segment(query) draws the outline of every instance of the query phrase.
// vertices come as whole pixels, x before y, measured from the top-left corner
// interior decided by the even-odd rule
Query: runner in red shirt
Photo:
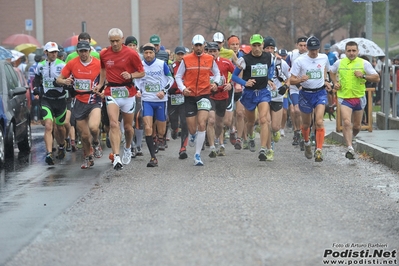
[[[73,85],[74,89],[75,100],[72,111],[76,121],[77,130],[80,134],[84,153],[84,160],[81,169],[86,169],[94,165],[93,155],[91,151],[91,142],[93,146],[94,157],[98,158],[102,157],[102,149],[99,140],[99,131],[101,112],[101,97],[93,92],[93,88],[97,83],[100,72],[100,62],[97,58],[90,56],[90,44],[86,41],[79,41],[77,45],[77,51],[79,56],[68,62],[62,70],[60,75],[57,79],[57,83],[69,86],[69,85]]]
[[[114,153],[113,169],[118,170],[123,168],[122,164],[129,164],[131,160],[131,144],[134,132],[132,128],[135,108],[135,96],[137,92],[132,79],[144,77],[145,74],[143,66],[139,56],[136,51],[127,47],[123,44],[123,32],[117,28],[113,28],[108,32],[108,36],[111,46],[107,48],[100,53],[101,68],[99,85],[94,88],[94,91],[99,92],[106,79],[104,94],[106,98],[107,111],[110,122],[110,130],[109,134],[113,155]],[[120,111],[122,114],[122,118],[124,122],[125,144],[123,157],[121,162],[120,154],[121,132],[118,119]]]
[[[228,81],[229,73],[233,73],[234,69],[234,66],[230,60],[220,57],[220,49],[217,43],[213,42],[209,42],[207,46],[209,54],[213,56],[216,63],[219,69],[220,73],[220,86],[212,90],[211,97],[210,95],[211,109],[209,115],[207,127],[207,136],[211,151],[210,155],[208,156],[215,159],[216,155],[223,156],[225,155],[225,148],[223,142],[223,121],[229,101],[229,92],[232,88],[232,84]],[[220,143],[221,145],[218,150],[216,150],[215,143],[215,136],[220,139]],[[213,83],[212,79],[213,77],[211,75],[211,83]]]

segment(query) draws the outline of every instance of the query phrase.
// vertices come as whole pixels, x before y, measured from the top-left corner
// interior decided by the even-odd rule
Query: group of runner
[[[149,42],[143,45],[140,54],[137,48],[137,39],[130,35],[125,39],[121,30],[113,27],[108,33],[109,46],[96,55],[90,45],[90,36],[86,33],[80,34],[75,57],[66,63],[56,58],[58,49],[56,42],[48,42],[44,48],[47,59],[41,62],[36,70],[35,91],[42,87],[42,114],[45,126],[46,164],[55,164],[52,155],[53,137],[59,143],[57,159],[64,159],[67,134],[64,124],[68,123],[66,102],[67,92],[73,97],[72,120],[76,121],[76,127],[83,145],[84,161],[81,168],[86,169],[94,165],[93,157],[100,158],[102,154],[99,136],[101,121],[108,132],[114,170],[120,170],[137,155],[142,155],[141,144],[144,134],[150,157],[147,167],[158,167],[157,151],[166,149],[167,120],[170,124],[172,138],[177,139],[180,127],[181,146],[178,153],[180,159],[187,159],[187,145],[195,148],[193,159],[196,166],[204,165],[201,156],[206,137],[210,148],[209,157],[226,156],[224,128],[228,130],[231,144],[237,149],[248,149],[252,152],[256,152],[255,125],[260,129],[260,144],[258,156],[259,161],[274,161],[275,142],[285,135],[284,130],[289,112],[294,130],[293,145],[299,145],[302,137],[304,154],[308,159],[315,158],[316,163],[323,161],[322,147],[325,133],[323,121],[328,92],[334,88],[337,92],[343,119],[343,132],[348,148],[345,158],[354,159],[355,155],[351,138],[359,132],[366,81],[378,82],[379,76],[367,61],[359,58],[357,44],[352,42],[346,45],[346,58],[335,62],[331,65],[327,55],[319,52],[321,42],[315,37],[302,37],[297,40],[297,49],[288,54],[286,50],[277,50],[275,38],[255,34],[251,36],[249,45],[242,49],[239,38],[233,35],[228,38],[226,48],[224,35],[220,32],[214,33],[212,41],[207,42],[202,35],[195,35],[192,40],[192,50],[178,46],[174,51],[174,61],[170,62],[166,52],[160,49],[160,37],[156,35],[151,36]],[[313,153],[311,146],[311,126],[314,130],[316,146]],[[124,142],[123,154],[120,149],[123,138]],[[101,115],[102,105],[105,112]]]

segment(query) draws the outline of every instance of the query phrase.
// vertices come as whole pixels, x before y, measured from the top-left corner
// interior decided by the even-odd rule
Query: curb
[[[356,152],[362,153],[364,152],[370,155],[374,160],[378,161],[383,164],[396,171],[399,171],[399,156],[385,149],[380,147],[363,141],[356,138],[356,149],[355,147]],[[342,134],[336,132],[332,132],[325,136],[331,139],[344,145],[344,139]]]

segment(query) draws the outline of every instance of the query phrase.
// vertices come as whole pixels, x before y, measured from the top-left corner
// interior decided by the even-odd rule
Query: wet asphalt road
[[[188,149],[190,159],[183,161],[177,159],[179,141],[170,141],[168,150],[158,153],[159,167],[150,169],[145,166],[149,159],[146,147],[144,157],[138,157],[121,171],[115,172],[105,157],[89,171],[72,167],[73,177],[58,177],[51,187],[38,185],[35,190],[27,189],[35,183],[28,182],[24,189],[13,193],[15,200],[19,194],[33,205],[8,207],[8,212],[1,212],[0,216],[18,214],[19,219],[8,223],[8,228],[28,227],[32,220],[37,223],[23,244],[10,255],[6,265],[244,265],[303,266],[323,265],[325,251],[329,250],[340,253],[346,251],[345,245],[358,245],[351,248],[354,252],[364,249],[374,250],[378,248],[367,246],[377,244],[391,252],[399,249],[399,174],[367,158],[350,161],[344,158],[345,148],[326,143],[324,147],[325,161],[321,163],[306,159],[299,149],[291,145],[292,132],[276,144],[275,162],[258,162],[256,153],[235,150],[227,143],[226,150],[227,156],[214,159],[208,158],[209,149],[202,152],[205,167],[193,167],[192,162],[193,148]],[[53,207],[44,221],[34,217],[36,213],[30,207],[42,213]],[[83,174],[94,172],[101,168],[102,176],[83,178]],[[56,166],[52,173],[65,173],[66,166]],[[41,184],[50,178],[37,179],[35,184]],[[397,259],[394,253],[382,260]],[[66,180],[65,186],[57,185],[61,180]],[[29,198],[23,191],[33,191]],[[347,265],[350,258],[345,258]]]
[[[32,126],[32,150],[30,154],[21,154],[16,150],[15,159],[7,159],[4,169],[1,169],[0,180],[0,254],[0,266],[13,254],[29,243],[37,234],[41,232],[46,225],[72,204],[83,194],[87,192],[95,184],[96,179],[107,166],[98,165],[90,171],[83,171],[80,169],[81,157],[81,152],[71,153],[67,153],[67,157],[61,164],[58,160],[54,166],[49,166],[44,163],[45,149],[43,139],[43,132],[44,128],[40,125]]]

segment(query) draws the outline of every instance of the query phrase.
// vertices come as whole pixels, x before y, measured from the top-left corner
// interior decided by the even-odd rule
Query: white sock
[[[206,131],[201,131],[203,132],[197,132],[196,149],[196,154],[200,154],[203,146],[203,144],[205,140]]]

